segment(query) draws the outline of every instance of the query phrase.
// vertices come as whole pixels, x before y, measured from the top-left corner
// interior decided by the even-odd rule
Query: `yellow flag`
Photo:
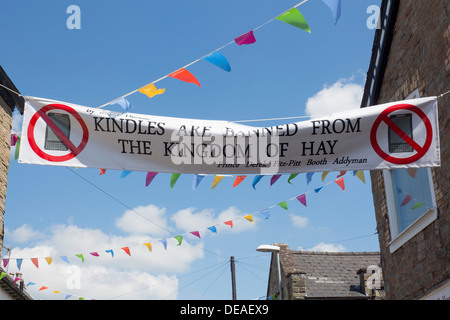
[[[165,89],[157,89],[155,85],[152,83],[151,83],[137,90],[140,92],[146,95],[150,98],[154,97],[156,95],[164,93]]]
[[[152,247],[151,243],[144,243],[144,246],[145,244],[151,253],[152,251]]]
[[[364,172],[362,171],[357,171],[355,175],[364,183],[365,183],[365,179]]]
[[[322,182],[323,182],[325,178],[328,174],[330,172],[326,171],[322,173]]]
[[[248,215],[244,217],[244,218],[253,223],[253,220],[251,215]]]
[[[49,266],[52,262],[52,257],[45,257],[46,262],[47,260],[47,262]]]
[[[213,182],[212,187],[213,190],[217,185],[224,177],[225,176],[216,175]]]

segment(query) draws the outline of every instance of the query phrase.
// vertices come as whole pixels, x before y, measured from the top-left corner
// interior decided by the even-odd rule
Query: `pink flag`
[[[410,200],[413,198],[409,195],[406,195],[401,204],[400,205],[401,208],[403,206],[410,202]]]
[[[147,187],[152,181],[157,174],[156,172],[148,172],[146,177],[146,181],[145,186]]]
[[[194,232],[189,232],[192,234],[198,237],[199,239],[200,237],[200,233],[197,231],[192,231]]]
[[[270,183],[271,187],[281,176],[280,174],[275,174],[277,175],[273,175],[271,179]]]
[[[89,253],[93,256],[99,257],[99,254],[96,252],[91,252]]]
[[[305,206],[307,206],[306,201],[306,196],[307,195],[303,194],[297,197],[298,201],[299,201]]]
[[[247,44],[245,45],[251,44],[256,42],[256,38],[254,37],[253,30],[250,31],[234,39],[237,44],[240,45]]]

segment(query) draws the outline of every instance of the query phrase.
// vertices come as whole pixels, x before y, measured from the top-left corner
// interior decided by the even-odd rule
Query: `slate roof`
[[[360,279],[357,271],[361,269],[365,269],[372,265],[380,265],[380,254],[377,252],[320,252],[290,251],[295,262],[301,271],[305,273],[306,279],[306,289],[307,299],[321,299],[326,298],[343,299],[362,298],[367,299],[367,296],[362,293],[360,286]]]

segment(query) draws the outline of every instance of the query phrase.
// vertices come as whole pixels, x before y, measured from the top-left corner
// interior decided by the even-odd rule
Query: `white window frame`
[[[393,187],[392,174],[391,170],[383,170],[383,176],[385,184],[385,191],[391,236],[391,241],[389,242],[390,252],[394,252],[435,220],[437,219],[437,210],[435,194],[431,169],[427,167],[427,171],[429,180],[429,186],[431,194],[432,203],[432,207],[424,213],[402,231],[398,232],[399,229],[397,221],[398,217],[394,195],[395,191]],[[419,98],[420,96],[419,91],[416,88],[405,100]]]

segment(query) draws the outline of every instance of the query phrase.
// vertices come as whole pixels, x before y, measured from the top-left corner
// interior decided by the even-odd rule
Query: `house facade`
[[[272,254],[269,276],[267,295],[268,299],[281,300],[361,300],[384,299],[383,278],[380,266],[380,254],[376,252],[316,252],[291,250],[287,244],[274,244],[280,248],[279,252]],[[279,259],[281,277],[281,296],[280,289],[277,254]]]
[[[430,96],[438,96],[438,106],[441,166],[436,168],[381,170],[371,172],[372,188],[380,247],[381,262],[387,299],[450,299],[450,238],[449,189],[450,185],[449,148],[450,63],[450,2],[441,0],[418,1],[398,0],[383,0],[377,29],[361,107],[367,107],[384,103]]]

